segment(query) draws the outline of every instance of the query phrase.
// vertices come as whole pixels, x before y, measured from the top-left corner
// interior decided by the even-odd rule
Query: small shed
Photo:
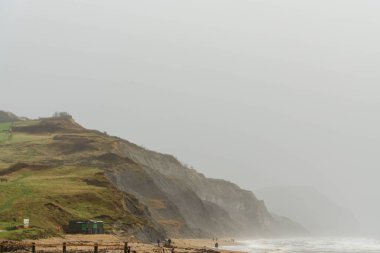
[[[86,221],[81,221],[75,220],[77,221],[70,221],[69,223],[68,232],[74,234],[104,234],[104,228],[103,221],[92,220]]]

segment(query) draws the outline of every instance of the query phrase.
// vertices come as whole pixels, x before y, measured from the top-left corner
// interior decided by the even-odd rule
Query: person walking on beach
[[[217,250],[219,245],[217,241],[215,244],[215,247]]]
[[[160,239],[157,239],[157,244],[159,248],[160,246]]]

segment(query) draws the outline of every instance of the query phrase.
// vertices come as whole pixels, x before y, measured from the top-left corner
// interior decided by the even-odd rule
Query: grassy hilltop
[[[105,151],[116,140],[99,132],[86,130],[79,126],[69,117],[55,118],[0,123],[0,179],[4,179],[0,183],[0,230],[4,230],[8,227],[21,224],[24,217],[29,218],[33,228],[0,232],[0,238],[20,239],[27,237],[38,237],[62,232],[62,228],[72,219],[100,219],[105,221],[107,230],[118,230],[118,226],[126,226],[134,228],[145,227],[149,222],[149,217],[146,213],[144,208],[134,197],[119,191],[111,185],[104,175],[104,169],[96,165],[92,165],[95,158],[100,159]]]

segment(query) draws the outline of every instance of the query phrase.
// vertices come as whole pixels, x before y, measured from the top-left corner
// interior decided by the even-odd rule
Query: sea
[[[380,240],[376,239],[352,238],[294,238],[292,239],[260,239],[243,241],[239,241],[239,245],[235,246],[225,246],[221,249],[241,251],[252,253],[274,253],[272,252],[281,253],[380,253]]]

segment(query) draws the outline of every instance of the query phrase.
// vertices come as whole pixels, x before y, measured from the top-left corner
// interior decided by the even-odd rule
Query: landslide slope
[[[173,157],[144,149],[127,141],[96,131],[86,129],[78,124],[70,117],[55,117],[36,120],[28,120],[0,123],[0,200],[0,229],[18,222],[25,217],[29,217],[36,231],[17,231],[2,236],[19,238],[61,232],[60,228],[64,229],[70,219],[100,219],[106,221],[106,229],[111,232],[132,235],[143,240],[153,240],[167,236],[188,236],[186,237],[241,235],[273,235],[289,231],[302,234],[302,228],[296,226],[288,220],[273,218],[261,201],[257,200],[253,193],[243,190],[231,183],[221,180],[208,179],[195,171],[184,166]]]
[[[116,143],[112,152],[117,153],[134,161],[138,164],[143,167],[146,172],[151,175],[153,180],[173,203],[175,203],[185,219],[188,226],[194,231],[198,230],[199,235],[208,236],[216,235],[223,236],[241,236],[245,237],[254,236],[295,236],[308,234],[308,232],[301,226],[286,218],[272,215],[267,209],[263,201],[257,199],[255,195],[250,191],[245,190],[230,182],[224,180],[207,178],[202,174],[184,165],[171,155],[163,154],[145,149],[127,141],[121,140]],[[116,177],[109,173],[107,175],[119,189],[128,190],[126,186],[114,178],[122,178],[125,172],[121,170]]]

